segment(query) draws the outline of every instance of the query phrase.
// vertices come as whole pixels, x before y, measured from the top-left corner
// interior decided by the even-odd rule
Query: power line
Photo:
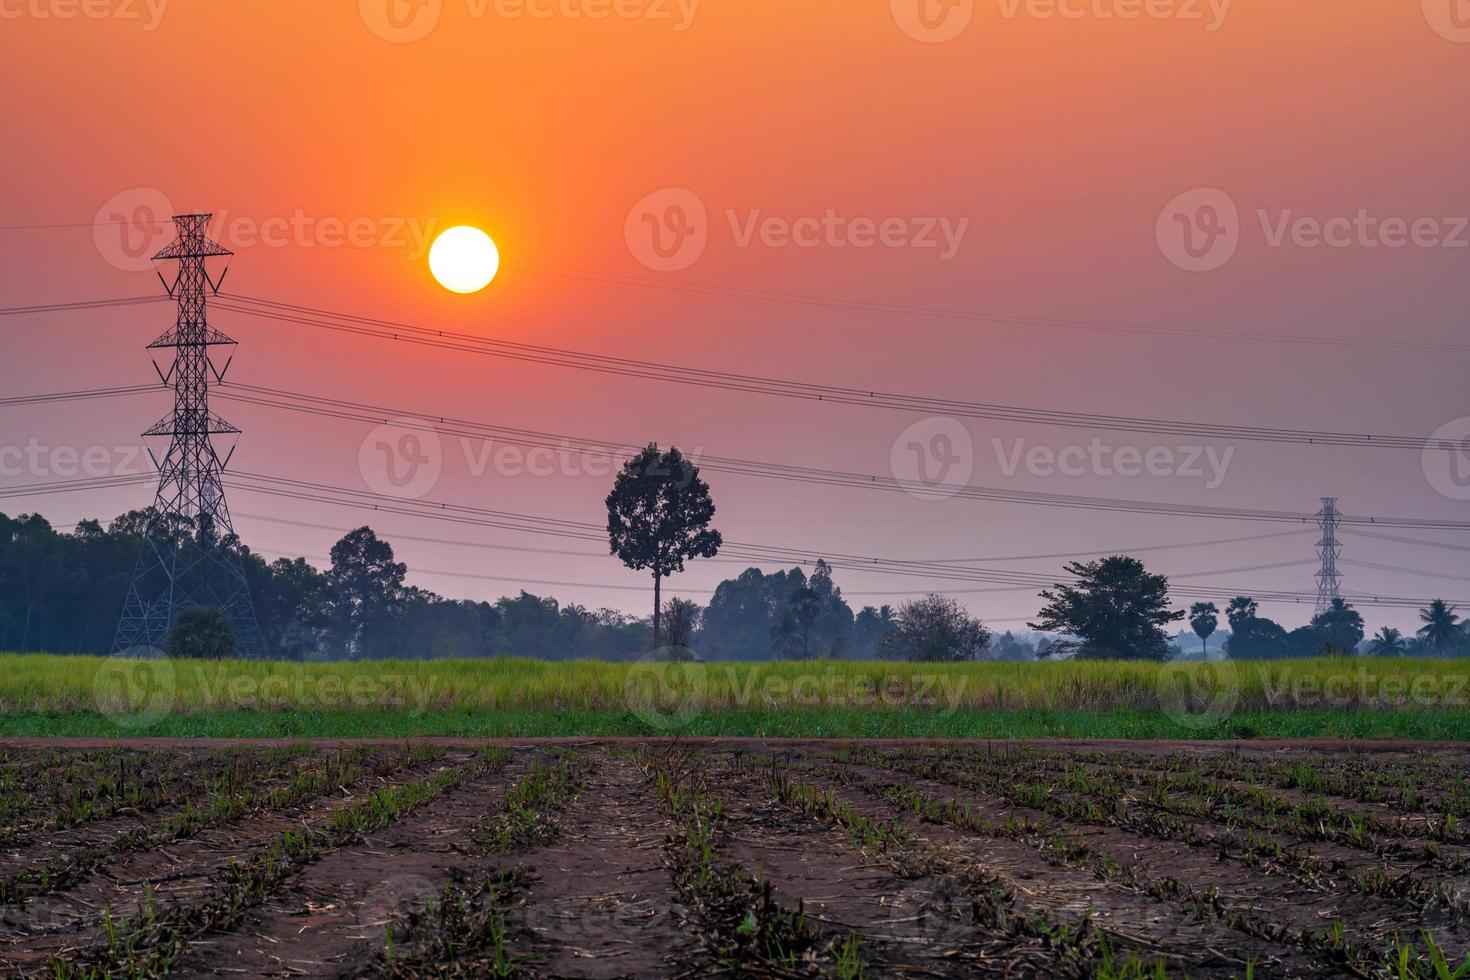
[[[843,387],[709,370],[509,341],[231,294],[221,308],[246,315],[375,338],[539,364],[706,388],[908,412],[923,412],[989,420],[1187,436],[1204,439],[1277,442],[1288,444],[1424,450],[1428,440],[1420,437],[1213,424],[1029,408]]]
[[[1232,508],[1017,490],[971,485],[954,487],[901,480],[896,477],[813,468],[719,456],[703,456],[699,461],[702,468],[740,475],[824,485],[846,486],[913,493],[923,496],[952,497],[1079,509],[1129,512],[1154,515],[1314,524],[1317,515],[1295,512]],[[419,426],[415,419],[433,419],[422,424],[426,431],[472,437],[492,436],[504,442],[559,452],[624,452],[629,444],[516,428],[257,386],[230,383],[219,396],[253,405],[371,424],[393,420],[405,429]],[[1470,522],[1421,518],[1365,516],[1340,518],[1340,524],[1451,530],[1470,530]],[[30,395],[0,400],[0,406],[57,400],[126,395],[155,390],[157,386],[131,387]],[[957,559],[953,561],[1022,560],[1027,557],[1074,557],[1074,553],[995,559]],[[1270,535],[1225,540],[1261,540]],[[1171,549],[1188,545],[1165,545]]]
[[[1071,319],[875,302],[828,296],[819,296],[678,280],[672,280],[517,263],[506,263],[507,268],[574,280],[795,305],[832,308],[857,312],[888,314],[1018,326],[1174,338],[1194,338],[1235,342],[1253,342],[1315,346],[1336,346],[1383,349],[1470,351],[1470,345],[1446,342],[1328,337],[1298,337],[1287,334],[1149,326],[1124,322]]]
[[[594,270],[583,270],[537,264],[506,262],[504,268],[532,274],[609,285],[856,312],[1012,326],[1170,338],[1297,345],[1421,351],[1470,351],[1470,345],[1445,342],[1341,337],[1300,337],[1283,333],[1152,326],[1128,322],[1039,316],[998,311],[972,310],[864,300],[855,298],[760,289],[680,279],[676,280]],[[156,221],[144,224],[118,220],[0,224],[0,233],[124,226],[164,228],[168,222]]]
[[[154,482],[155,478],[152,474],[125,474],[97,477],[0,487],[0,498],[47,495],[135,485]]]
[[[121,386],[109,388],[87,389],[63,392],[44,393],[0,398],[0,407],[7,407],[63,401],[74,401],[123,396],[145,393],[157,392],[167,387],[160,384],[149,384],[145,385]]]
[[[380,532],[395,541],[407,541],[482,550],[492,550],[591,558],[606,560],[609,556],[607,551],[589,551],[528,547],[405,534],[400,532]],[[1170,578],[1202,577],[1253,571],[1270,570],[1312,564],[1311,560],[1297,560],[1234,568],[1172,574]],[[295,527],[301,527],[346,534],[352,529],[339,526],[280,518],[264,515],[238,513],[237,516]],[[1111,550],[1048,556],[1024,556],[1025,560],[1056,557],[1075,558],[1097,555],[1135,554],[1144,548],[1116,548]],[[712,563],[749,564],[746,559],[728,559],[716,557],[700,559],[700,565]],[[910,560],[922,563],[948,563],[955,560]],[[986,559],[973,558],[962,561],[985,561]],[[1252,536],[1252,538],[1232,540],[1254,540],[1262,536]]]
[[[838,471],[711,455],[700,458],[700,467],[719,472],[821,485],[846,486],[936,497],[948,497],[1091,510],[1138,513],[1159,516],[1201,517],[1270,522],[1310,523],[1315,515],[1293,512],[1232,508],[1007,489],[973,485],[955,486],[935,485],[876,474]],[[251,385],[229,384],[219,396],[247,404],[370,424],[394,420],[403,428],[421,427],[440,434],[499,439],[503,442],[558,452],[624,453],[629,444],[490,424]],[[0,400],[0,406],[128,395],[155,390],[157,386],[127,387],[29,395]],[[1470,529],[1470,523],[1432,519],[1359,517],[1343,519],[1343,523],[1447,530]],[[414,418],[434,418],[420,427]],[[1071,557],[1071,553],[1035,557]]]
[[[1209,546],[1268,540],[1286,537],[1301,537],[1311,532],[1301,531],[1281,532],[1162,545],[1121,547],[1090,551],[1077,551],[1045,554],[926,559],[915,560],[941,564],[960,564],[984,562],[1004,563],[1010,562],[1062,559],[1073,559],[1174,550],[1191,550]],[[392,532],[393,539],[457,547],[604,559],[608,557],[607,550],[593,551],[529,547],[410,535]],[[294,520],[266,515],[237,512],[235,516],[290,526],[345,533],[351,529],[318,523]],[[701,563],[724,561],[718,557],[710,559],[701,559]],[[741,560],[731,559],[729,563],[740,564]]]
[[[1464,545],[1447,542],[1429,541],[1419,539],[1363,530],[1359,529],[1353,532],[1356,536],[1421,547],[1460,552],[1470,552],[1470,545]]]
[[[475,581],[506,582],[514,584],[589,589],[646,592],[647,586],[622,584],[533,579],[434,569],[412,568],[410,574],[434,575]],[[965,594],[964,589],[958,592],[925,590],[921,591],[882,591],[874,592],[841,590],[842,597],[883,597],[892,598],[933,594],[952,595]],[[275,555],[279,557],[301,557],[308,561],[329,562],[321,556],[299,556],[277,549],[255,549],[261,553]],[[674,591],[681,595],[713,596],[717,590],[707,589],[680,588]],[[1022,623],[1034,617],[1013,617],[1002,619],[986,618],[985,623]]]
[[[596,524],[499,511],[466,505],[421,501],[406,501],[357,490],[259,474],[237,473],[236,478],[247,480],[238,489],[300,499],[477,526],[499,527],[507,530],[580,539],[601,539],[603,529]],[[1013,586],[1012,591],[1053,587],[1057,578],[1042,574],[980,569],[957,570],[953,567],[831,552],[825,549],[801,549],[732,542],[723,550],[759,561],[807,564],[811,556],[821,556],[833,569],[869,570],[898,575],[918,575],[937,579]],[[1182,598],[1221,598],[1248,593],[1263,601],[1308,603],[1316,601],[1312,594],[1281,590],[1186,586],[1171,590]],[[1343,597],[1360,605],[1420,607],[1421,599],[1363,594]]]
[[[1341,563],[1349,566],[1366,568],[1411,576],[1470,582],[1470,576],[1459,575],[1450,573],[1434,572],[1397,565],[1346,559]]]
[[[42,313],[74,311],[101,308],[155,304],[166,301],[167,297],[147,296],[139,296],[96,300],[65,302],[0,308],[0,316],[7,316]]]
[[[709,455],[696,461],[703,470],[828,486],[847,486],[913,494],[1102,511],[1140,513],[1148,515],[1314,524],[1318,517],[1310,513],[1222,507],[1007,489],[972,485],[947,487],[879,475],[828,470]],[[559,451],[622,452],[627,444],[508,427],[248,385],[229,384],[224,397],[254,405],[372,424],[393,420],[402,427],[470,437],[492,436],[505,442]],[[1342,525],[1365,525],[1470,531],[1470,521],[1453,521],[1427,518],[1344,516],[1339,519]]]
[[[87,222],[52,223],[16,224],[0,225],[0,231],[24,231],[104,227],[124,225],[140,228],[147,227],[158,230],[168,227],[170,223],[165,220],[158,220],[143,222],[119,219]]]
[[[383,498],[369,492],[282,479],[260,474],[236,473],[248,482],[238,485],[237,490],[464,525],[486,527],[586,540],[603,540],[601,529],[593,524],[494,511],[462,505],[439,504]],[[993,583],[989,588],[899,590],[844,590],[844,594],[856,597],[894,597],[925,594],[969,595],[1035,591],[1057,585],[1058,575],[980,569],[960,570],[943,564],[834,554],[823,549],[796,549],[737,543],[725,553],[745,555],[738,561],[803,566],[815,564],[812,556],[824,557],[834,570],[870,572],[907,577],[916,576],[951,581]],[[1177,597],[1221,599],[1247,593],[1262,601],[1301,604],[1314,601],[1308,593],[1238,587],[1183,587],[1170,588]],[[152,483],[152,477],[134,475],[58,483],[36,484],[0,490],[0,497]],[[1365,594],[1344,597],[1361,606],[1420,608],[1422,600]],[[1239,568],[1174,574],[1171,578],[1193,578],[1300,565],[1304,562],[1288,562]],[[302,522],[280,521],[336,531],[344,529]],[[565,583],[566,587],[602,588],[594,583]],[[513,547],[484,544],[468,546],[522,550]],[[392,535],[404,539],[437,542],[441,540]],[[563,584],[508,578],[530,584]],[[292,489],[294,484],[316,489]]]

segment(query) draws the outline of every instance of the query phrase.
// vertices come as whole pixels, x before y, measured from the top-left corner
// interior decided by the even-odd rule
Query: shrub
[[[233,656],[238,641],[233,625],[221,608],[200,606],[185,609],[177,615],[166,639],[165,652],[167,656],[176,658],[221,659]]]

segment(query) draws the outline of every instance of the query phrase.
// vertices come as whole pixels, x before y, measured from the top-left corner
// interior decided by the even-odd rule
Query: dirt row
[[[31,816],[26,836],[0,854],[0,877],[14,885],[0,908],[0,975],[266,976],[787,977],[1431,977],[1436,950],[1453,967],[1470,952],[1470,931],[1457,846],[1428,841],[1433,812],[1403,819],[1389,803],[1311,794],[1282,784],[1280,766],[1260,774],[1269,791],[1247,795],[1254,763],[1341,767],[1339,754],[1283,749],[1194,780],[1178,759],[1081,748],[1074,759],[1052,746],[1045,757],[987,746],[528,744],[499,748],[469,745],[332,747],[253,760],[249,792],[203,778],[198,767],[240,765],[237,756],[153,753],[188,798],[57,827]],[[1279,822],[1289,806],[1320,799],[1373,816],[1359,838]],[[1454,768],[1423,762],[1435,793],[1453,793]],[[1353,770],[1404,767],[1403,756],[1354,755]],[[57,750],[10,748],[7,763],[29,773],[27,755]],[[214,817],[180,819],[210,801]],[[1161,785],[1160,770],[1187,775]]]

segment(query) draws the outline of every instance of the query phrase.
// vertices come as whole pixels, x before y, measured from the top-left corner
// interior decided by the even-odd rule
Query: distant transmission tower
[[[142,434],[145,438],[169,436],[169,446],[161,460],[148,448],[160,475],[153,513],[118,626],[114,647],[117,652],[138,647],[161,648],[178,612],[194,606],[219,606],[234,625],[239,653],[252,657],[257,651],[258,627],[225,498],[222,475],[230,457],[220,458],[211,440],[214,435],[238,435],[240,431],[208,410],[209,377],[222,382],[231,360],[218,370],[210,357],[210,347],[232,347],[236,342],[206,324],[206,296],[217,292],[225,274],[212,281],[206,266],[207,258],[233,254],[205,236],[210,214],[175,215],[176,240],[153,257],[155,261],[173,260],[179,263],[173,284],[163,283],[177,303],[177,324],[149,346],[150,350],[174,349],[173,363],[166,372],[153,363],[161,379],[175,391],[173,412]]]
[[[1337,532],[1341,519],[1341,514],[1337,507],[1337,498],[1322,498],[1322,509],[1315,515],[1322,533],[1317,545],[1320,562],[1320,569],[1316,576],[1318,588],[1315,613],[1320,615],[1330,609],[1333,601],[1341,596],[1341,577],[1337,566],[1341,551],[1341,547],[1337,537]]]

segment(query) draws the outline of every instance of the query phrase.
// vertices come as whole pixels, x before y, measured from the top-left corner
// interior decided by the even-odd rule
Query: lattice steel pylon
[[[161,379],[174,390],[174,411],[142,434],[144,438],[168,436],[169,446],[161,459],[148,448],[160,475],[154,508],[117,630],[114,651],[162,647],[178,612],[196,606],[219,606],[235,627],[239,655],[255,656],[258,643],[257,621],[225,497],[222,475],[234,450],[221,459],[213,443],[214,435],[237,435],[241,431],[211,412],[208,403],[210,377],[221,383],[232,358],[217,370],[209,351],[213,347],[232,347],[236,342],[206,323],[207,296],[217,294],[225,273],[211,280],[205,260],[233,254],[206,236],[210,213],[174,216],[177,239],[154,256],[154,261],[178,261],[178,269],[172,284],[158,274],[177,305],[176,325],[148,346],[150,350],[174,349],[173,363],[166,372],[153,362]]]
[[[1322,499],[1322,508],[1315,515],[1322,535],[1317,544],[1320,567],[1316,577],[1318,586],[1315,613],[1319,615],[1329,610],[1333,601],[1341,596],[1341,577],[1337,565],[1342,550],[1336,535],[1342,516],[1337,507],[1337,498],[1326,497]]]

